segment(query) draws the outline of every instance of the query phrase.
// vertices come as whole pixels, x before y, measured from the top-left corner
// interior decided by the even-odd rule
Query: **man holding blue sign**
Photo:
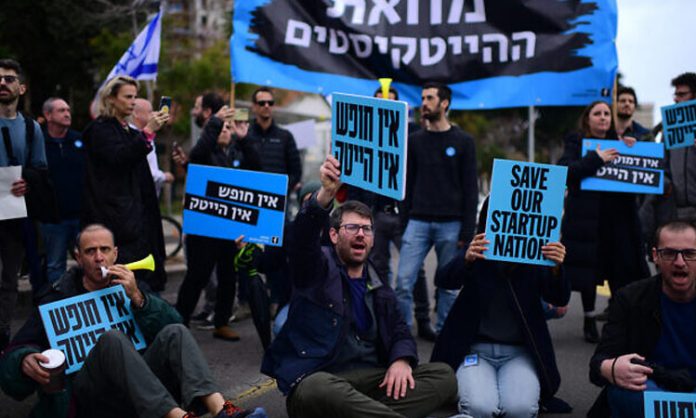
[[[135,349],[130,339],[119,331],[105,331],[87,356],[80,371],[70,377],[71,381],[64,390],[53,393],[46,391],[51,376],[40,364],[49,360],[40,351],[49,348],[45,329],[37,309],[13,340],[0,361],[0,385],[5,393],[20,401],[37,391],[40,400],[30,416],[67,416],[71,404],[76,405],[78,417],[110,417],[133,416],[157,418],[164,417],[177,418],[194,416],[182,408],[193,408],[198,412],[207,411],[219,417],[266,416],[262,411],[249,415],[224,399],[213,379],[205,359],[191,334],[180,324],[181,318],[167,302],[149,293],[145,283],[138,285],[132,272],[123,265],[115,264],[119,250],[114,244],[112,232],[102,225],[92,224],[83,229],[77,239],[76,258],[80,267],[69,270],[55,285],[38,296],[40,305],[58,301],[117,285],[122,285],[129,300],[121,309],[131,309],[136,322],[144,334],[148,347],[141,356]],[[80,328],[84,321],[78,321],[71,329]]]
[[[673,221],[657,229],[656,246],[652,250],[653,258],[659,270],[657,275],[631,284],[620,290],[614,297],[614,301],[610,306],[608,322],[604,328],[601,340],[590,363],[590,380],[600,386],[605,386],[605,390],[593,407],[595,413],[607,407],[606,400],[614,418],[643,416],[643,391],[693,392],[696,379],[696,335],[693,331],[696,324],[696,226],[692,223],[681,221]]]

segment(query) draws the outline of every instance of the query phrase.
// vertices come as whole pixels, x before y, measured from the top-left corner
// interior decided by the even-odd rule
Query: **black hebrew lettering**
[[[101,295],[100,298],[101,301],[108,318],[108,322],[113,322],[114,319],[111,312],[111,304],[110,300],[109,295]]]
[[[81,316],[79,315],[78,308],[76,304],[70,304],[65,307],[66,310],[70,318],[75,320],[75,322],[73,326],[72,327],[72,331],[76,331],[82,328],[83,327],[82,320]]]
[[[695,412],[696,405],[691,402],[682,401],[676,402],[678,401],[655,400],[653,403],[653,413],[655,418],[694,418],[696,411]]]
[[[244,207],[224,202],[217,201],[200,196],[186,194],[184,209],[217,217],[234,221],[251,225],[257,225],[260,211],[257,209]]]
[[[96,302],[97,301],[93,299],[89,299],[79,303],[78,306],[80,308],[80,312],[83,318],[84,324],[88,327],[92,326],[101,322],[100,316]]]
[[[544,2],[540,5],[519,0],[474,1],[470,0],[453,0],[438,2],[379,0],[307,0],[300,3],[290,0],[271,0],[253,10],[250,31],[259,37],[247,49],[274,61],[298,67],[304,70],[370,79],[389,76],[397,82],[417,84],[424,80],[440,81],[448,84],[503,75],[515,76],[543,72],[568,72],[590,67],[593,61],[580,51],[593,42],[585,24],[598,7],[595,2],[577,0]],[[339,133],[355,129],[341,122]]]
[[[634,168],[627,168],[607,166],[602,166],[596,173],[595,177],[597,178],[618,181],[624,183],[655,187],[659,186],[661,177],[663,173],[661,171],[649,170],[645,170]]]
[[[67,366],[69,367],[75,363],[75,361],[73,358],[73,352],[71,348],[70,339],[71,338],[56,341],[56,343],[59,349],[61,349],[64,353],[66,357]]]
[[[285,208],[285,195],[270,193],[247,188],[220,183],[213,181],[208,181],[206,188],[206,196],[216,198],[242,203],[261,208],[284,212]]]
[[[669,125],[679,124],[696,121],[696,104],[691,104],[691,105],[668,109],[665,111],[665,115],[666,123]]]
[[[116,323],[112,325],[112,329],[116,329],[121,331],[125,335],[135,344],[141,343],[136,333],[136,326],[134,321],[130,319],[124,321]]]
[[[670,147],[675,145],[679,145],[685,143],[685,141],[690,140],[693,142],[694,136],[694,132],[696,132],[696,123],[688,125],[673,127],[666,129],[666,140]]]
[[[62,335],[66,333],[70,330],[70,325],[65,308],[63,307],[60,307],[49,310],[49,317],[54,330],[55,335],[58,336]]]
[[[374,110],[372,106],[354,104],[339,101],[334,104],[335,108],[335,121],[338,135],[373,142],[372,134],[373,128],[373,116]]]
[[[366,182],[372,183],[373,179],[374,149],[352,143],[337,140],[335,143],[334,155],[341,165],[342,174],[350,177],[353,173],[353,165],[356,164],[362,168],[362,180]]]
[[[378,126],[379,128],[378,143],[380,147],[384,146],[383,141],[384,130],[387,129],[388,143],[390,147],[399,147],[398,135],[398,131],[400,123],[400,115],[398,111],[394,110],[380,108],[378,111]]]
[[[378,153],[379,166],[378,187],[381,189],[385,188],[383,184],[383,179],[386,174],[387,180],[387,189],[397,190],[398,186],[399,162],[399,155],[393,153],[379,150]]]
[[[83,334],[79,334],[69,338],[71,349],[73,354],[74,362],[79,363],[83,362],[87,356],[89,352],[90,347],[85,344],[90,341],[83,339]]]

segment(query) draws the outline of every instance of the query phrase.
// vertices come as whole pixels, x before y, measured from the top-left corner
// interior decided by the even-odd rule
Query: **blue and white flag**
[[[127,75],[139,80],[155,80],[157,76],[159,55],[160,55],[161,15],[161,11],[159,11],[146,27],[142,30],[128,49],[118,61],[104,81],[105,82],[119,75]]]

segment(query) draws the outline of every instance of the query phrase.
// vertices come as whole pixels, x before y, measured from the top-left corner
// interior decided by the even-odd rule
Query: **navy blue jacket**
[[[447,363],[456,371],[470,350],[471,345],[477,342],[480,318],[480,314],[491,301],[491,295],[495,292],[505,292],[509,303],[517,314],[518,324],[523,332],[526,348],[534,361],[540,383],[542,398],[553,396],[560,384],[560,375],[557,368],[553,346],[542,308],[541,299],[558,306],[564,306],[569,302],[571,289],[570,282],[560,269],[555,277],[551,268],[524,264],[479,260],[468,266],[464,258],[466,247],[459,252],[455,258],[437,273],[436,281],[439,286],[446,288],[462,288],[450,312],[434,347],[431,360]]]
[[[49,135],[48,131],[44,130],[46,157],[48,165],[49,175],[54,184],[61,220],[80,218],[85,164],[85,150],[81,133],[70,128],[63,138],[54,138]]]
[[[289,252],[294,288],[287,321],[279,334],[265,354],[261,368],[262,372],[276,379],[280,390],[287,395],[293,387],[305,377],[329,366],[335,361],[340,347],[347,337],[352,321],[352,312],[348,302],[349,292],[346,288],[349,278],[346,270],[332,247],[320,247],[320,231],[326,223],[329,212],[318,205],[315,196],[303,206],[290,230]],[[385,368],[398,359],[406,359],[414,368],[417,364],[417,351],[415,342],[400,313],[394,292],[383,278],[375,277],[375,269],[369,268],[369,282],[377,281],[378,285],[373,291],[373,308],[378,336],[376,341],[378,360]]]

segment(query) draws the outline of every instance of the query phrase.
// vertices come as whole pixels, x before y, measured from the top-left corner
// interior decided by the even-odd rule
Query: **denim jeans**
[[[532,359],[526,349],[521,346],[487,343],[478,343],[471,346],[471,354],[478,354],[478,363],[474,365],[461,364],[456,373],[459,391],[459,399],[458,406],[459,412],[477,418],[481,417],[502,416],[509,418],[536,417],[538,412],[538,405],[540,393],[540,385]]]
[[[43,223],[40,225],[41,233],[43,238],[46,255],[47,278],[50,283],[53,283],[60,279],[66,270],[67,251],[72,251],[75,243],[74,241],[79,231],[79,219],[67,219],[55,224]]]
[[[396,293],[404,319],[410,328],[413,323],[412,313],[413,305],[413,289],[416,282],[419,270],[429,250],[434,246],[438,261],[438,268],[445,265],[455,256],[461,224],[459,221],[441,222],[430,222],[415,220],[410,220],[403,235],[399,261],[396,289]],[[439,333],[457,295],[457,291],[442,289],[437,289],[437,321],[436,328]]]

